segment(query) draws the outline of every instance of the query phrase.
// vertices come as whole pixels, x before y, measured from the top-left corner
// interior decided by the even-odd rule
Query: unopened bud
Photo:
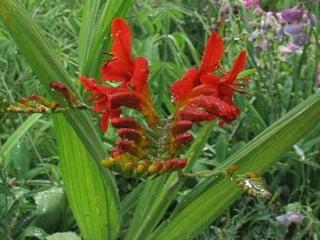
[[[149,166],[148,171],[148,173],[152,175],[153,174],[157,173],[162,167],[162,164],[160,162],[156,162],[154,163],[153,163]]]
[[[111,169],[115,164],[115,160],[112,158],[109,158],[101,160],[101,165],[107,168]]]
[[[139,131],[135,129],[126,128],[122,128],[118,130],[118,133],[121,138],[135,141],[137,142],[141,140],[142,139],[142,135],[141,135],[140,131]]]
[[[139,109],[141,104],[141,100],[138,94],[133,91],[129,90],[131,91],[124,91],[115,93],[110,95],[109,98],[111,104],[111,108],[115,108],[115,109],[123,106],[135,109]]]
[[[119,129],[122,128],[126,128],[139,129],[139,124],[132,118],[128,117],[124,118],[125,117],[121,118],[112,118],[111,121],[112,126]]]
[[[207,112],[199,108],[184,108],[180,113],[180,117],[184,120],[188,120],[194,122],[198,122],[206,120],[211,120],[212,118],[212,116]]]
[[[174,138],[174,143],[180,145],[182,145],[187,144],[191,142],[193,138],[192,134],[188,132],[181,134]]]
[[[178,120],[178,121],[174,123],[172,130],[173,133],[176,134],[180,134],[185,132],[191,129],[193,125],[192,121],[188,120]]]

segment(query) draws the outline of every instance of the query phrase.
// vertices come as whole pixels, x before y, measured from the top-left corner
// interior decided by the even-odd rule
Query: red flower
[[[101,68],[102,76],[102,80],[111,81],[116,81],[122,83],[122,86],[127,86],[131,87],[137,91],[137,92],[142,93],[144,89],[147,85],[147,81],[149,72],[148,64],[147,60],[143,57],[137,57],[135,60],[132,56],[131,47],[132,49],[132,34],[129,25],[123,20],[119,18],[115,18],[112,23],[112,36],[114,40],[111,53],[114,58],[110,61],[105,63]]]
[[[190,68],[181,79],[172,85],[171,90],[173,96],[177,104],[177,109],[184,118],[186,120],[193,120],[186,117],[191,116],[195,121],[210,120],[216,117],[220,117],[224,121],[228,121],[229,122],[235,119],[240,113],[233,101],[232,97],[235,91],[240,90],[237,85],[237,76],[243,69],[246,63],[246,52],[242,51],[237,58],[233,65],[231,71],[223,76],[217,72],[224,51],[223,40],[218,33],[213,32],[210,36],[202,57],[202,61],[199,69]]]
[[[119,18],[115,18],[112,23],[112,35],[113,39],[112,52],[113,59],[107,62],[101,67],[102,79],[107,82],[114,81],[121,83],[116,87],[111,87],[98,83],[95,79],[91,79],[83,76],[80,79],[86,89],[91,92],[93,96],[91,99],[95,104],[94,111],[102,113],[101,124],[101,129],[106,132],[108,124],[110,118],[119,117],[121,113],[121,107],[127,107],[135,109],[139,111],[145,115],[150,125],[154,125],[157,120],[157,117],[154,111],[147,84],[148,76],[149,72],[148,63],[146,59],[142,57],[133,58],[131,50],[132,44],[132,34],[130,28],[126,22]]]

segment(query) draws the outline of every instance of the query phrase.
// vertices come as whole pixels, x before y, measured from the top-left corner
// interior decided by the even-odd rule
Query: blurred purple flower
[[[242,0],[242,2],[247,9],[251,9],[256,10],[261,13],[262,11],[263,13],[263,11],[260,5],[260,0]]]
[[[303,11],[297,7],[293,7],[295,8],[287,9],[286,9],[280,12],[281,13],[276,15],[279,17],[281,17],[281,19],[289,23],[295,22],[296,21],[300,21],[302,17],[303,13]]]
[[[300,46],[293,43],[289,43],[286,45],[279,46],[279,51],[282,53],[294,53],[299,55],[302,54],[302,50]]]
[[[310,14],[310,18],[309,18],[311,26],[316,26],[317,24],[317,18],[314,14]]]
[[[294,35],[300,33],[304,28],[304,24],[300,23],[291,23],[293,24],[289,24],[283,27],[283,32],[290,35]]]
[[[296,35],[295,35],[293,43],[296,45],[301,46],[305,45],[309,43],[309,38],[307,34],[305,33],[307,32],[302,32],[300,33]]]
[[[277,216],[276,219],[280,224],[287,226],[292,223],[297,224],[301,223],[301,222],[303,219],[305,217],[300,214],[296,213],[287,213],[289,214],[285,214]]]

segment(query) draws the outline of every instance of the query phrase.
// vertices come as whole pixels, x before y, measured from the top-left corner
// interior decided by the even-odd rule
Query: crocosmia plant
[[[132,240],[254,239],[319,239],[318,207],[315,200],[320,193],[318,181],[312,181],[312,176],[318,176],[319,140],[318,136],[320,109],[318,45],[319,39],[318,13],[312,10],[316,3],[280,3],[274,6],[266,1],[192,1],[74,0],[71,10],[69,1],[43,1],[38,5],[37,1],[24,1],[0,0],[0,50],[6,57],[0,56],[0,132],[0,184],[0,239],[37,239]],[[287,44],[295,45],[294,51],[282,51]],[[285,161],[278,165],[274,164],[285,154]],[[16,83],[24,86],[11,92]],[[26,61],[32,68],[24,71]],[[261,178],[272,165],[273,170]],[[34,20],[46,13],[40,22]],[[303,140],[310,131],[314,132]],[[241,201],[235,202],[243,194]]]
[[[244,69],[246,62],[246,52],[242,51],[236,59],[230,71],[224,72],[221,68],[221,61],[224,51],[223,38],[216,32],[211,33],[204,51],[200,67],[188,69],[181,79],[171,85],[171,92],[175,107],[173,115],[166,119],[161,118],[156,112],[154,108],[148,86],[149,68],[147,58],[132,56],[132,33],[129,26],[124,20],[117,18],[112,21],[112,33],[113,41],[111,54],[113,58],[101,67],[101,77],[100,81],[83,76],[80,79],[83,85],[92,95],[91,100],[94,104],[93,111],[101,113],[101,131],[107,131],[109,123],[118,130],[119,140],[107,158],[102,161],[103,166],[122,174],[137,177],[155,176],[169,172],[183,169],[187,164],[187,159],[178,158],[178,152],[192,141],[193,137],[189,130],[196,124],[205,121],[218,120],[221,125],[234,121],[241,112],[233,101],[233,92],[243,92],[243,83],[245,79],[238,78],[238,74]],[[123,107],[134,109],[144,116],[146,124],[133,117],[123,114]],[[117,86],[112,86],[112,82],[118,82]]]

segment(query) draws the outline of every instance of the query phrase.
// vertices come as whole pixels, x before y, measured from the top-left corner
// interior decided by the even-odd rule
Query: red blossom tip
[[[212,32],[208,40],[206,47],[204,51],[200,68],[200,72],[203,73],[211,72],[218,66],[219,66],[224,50],[223,40],[221,36],[216,32]]]
[[[120,18],[115,18],[112,22],[112,35],[114,39],[114,41],[112,47],[112,53],[114,57],[122,59],[128,62],[132,61],[131,53],[132,39],[132,35],[131,30],[127,22],[124,20]]]

